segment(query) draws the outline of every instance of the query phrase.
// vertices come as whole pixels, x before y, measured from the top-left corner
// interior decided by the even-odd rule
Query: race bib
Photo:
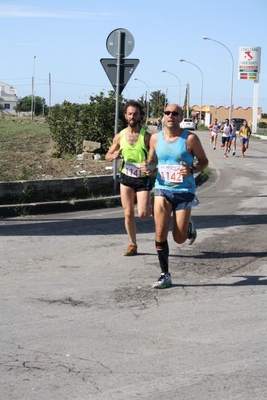
[[[125,175],[126,175],[133,178],[137,178],[141,177],[142,173],[140,164],[135,163],[131,163],[127,162],[125,164]]]
[[[172,183],[179,183],[183,182],[183,177],[180,173],[181,165],[160,165],[159,167],[159,171],[161,176],[164,181]]]

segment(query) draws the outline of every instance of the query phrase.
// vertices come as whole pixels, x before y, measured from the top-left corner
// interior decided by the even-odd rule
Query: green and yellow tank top
[[[126,139],[126,129],[122,130],[120,134],[120,144],[121,154],[123,158],[123,164],[122,162],[121,172],[128,176],[135,178],[146,177],[146,174],[141,172],[141,164],[144,159],[148,157],[148,152],[145,145],[144,137],[146,132],[144,128],[141,128],[137,141],[133,146],[129,144]]]

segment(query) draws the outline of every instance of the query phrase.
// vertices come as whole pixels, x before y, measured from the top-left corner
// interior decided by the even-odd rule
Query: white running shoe
[[[166,288],[171,286],[172,284],[171,274],[169,273],[162,273],[158,279],[152,286],[153,288],[162,289]]]

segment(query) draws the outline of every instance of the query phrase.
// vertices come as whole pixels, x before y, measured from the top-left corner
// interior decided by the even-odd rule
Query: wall
[[[7,204],[16,204],[43,201],[68,200],[71,198],[81,199],[99,195],[112,194],[114,187],[114,180],[112,175],[97,176],[80,178],[71,178],[47,180],[28,181],[6,182],[0,182],[0,205]]]
[[[210,122],[211,120],[212,122],[215,117],[219,121],[229,118],[229,108],[230,107],[226,108],[222,106],[216,107],[212,105],[206,105],[202,106],[202,115],[208,113],[210,116]],[[247,120],[249,125],[253,124],[252,123],[253,115],[253,108],[251,107],[246,108],[240,107],[234,107],[232,111],[232,118],[243,118]],[[200,107],[197,105],[195,105],[191,107],[193,111],[199,111]],[[262,112],[262,108],[258,107],[258,118],[260,119]],[[204,117],[206,126],[208,126],[208,123],[207,125],[206,120]]]

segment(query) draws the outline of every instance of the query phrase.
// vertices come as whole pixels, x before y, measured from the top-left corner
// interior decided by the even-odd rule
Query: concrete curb
[[[36,202],[20,204],[14,204],[0,205],[0,218],[23,216],[24,215],[32,215],[54,213],[67,212],[71,212],[85,210],[90,210],[102,208],[110,208],[118,206],[121,206],[121,199],[119,194],[110,196],[85,199],[69,200],[58,201],[40,202]],[[200,183],[199,177],[200,173],[195,174],[196,184]]]
[[[67,212],[71,212],[85,210],[89,210],[101,208],[109,208],[121,205],[120,196],[119,194],[114,196],[109,196],[105,197],[88,199],[68,200],[63,201],[41,202],[30,203],[20,204],[16,204],[0,205],[0,218],[7,217],[14,217],[24,215],[31,215],[53,213]]]

